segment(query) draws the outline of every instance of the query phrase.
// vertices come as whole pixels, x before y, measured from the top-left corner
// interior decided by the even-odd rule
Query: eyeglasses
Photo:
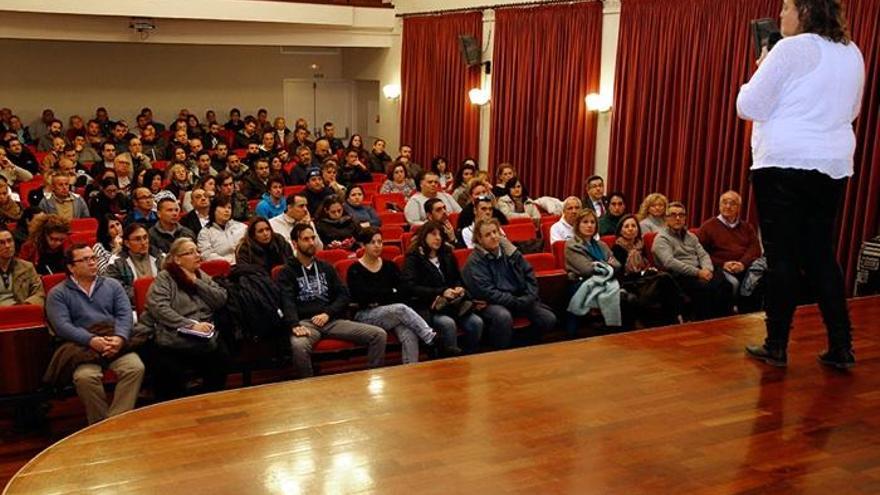
[[[199,252],[196,250],[191,250],[179,254],[179,256],[184,256],[199,255]]]
[[[686,217],[686,213],[669,213],[665,216],[672,218],[684,218]]]
[[[85,264],[96,263],[99,259],[95,256],[89,256],[91,257],[86,257],[74,260],[71,261],[74,263],[87,263]]]

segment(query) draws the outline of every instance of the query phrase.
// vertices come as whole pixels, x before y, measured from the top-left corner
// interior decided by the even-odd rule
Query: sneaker
[[[756,346],[747,346],[745,350],[748,357],[762,361],[767,364],[777,367],[787,367],[787,354],[785,350],[773,350],[766,347],[766,345],[758,345]]]
[[[818,361],[822,364],[836,369],[845,370],[856,366],[854,352],[852,349],[836,350],[832,349],[824,352],[817,357]]]

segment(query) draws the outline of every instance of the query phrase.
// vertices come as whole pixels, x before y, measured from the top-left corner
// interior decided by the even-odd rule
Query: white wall
[[[311,64],[317,64],[327,78],[342,78],[342,50],[314,55],[281,55],[279,47],[218,47],[212,46],[0,40],[0,66],[5,68],[0,84],[0,105],[9,106],[27,123],[38,117],[43,108],[51,107],[62,120],[73,114],[92,116],[97,106],[107,106],[112,119],[125,118],[132,124],[133,118],[142,106],[151,106],[157,119],[166,123],[174,118],[180,108],[185,107],[202,118],[206,109],[214,109],[222,120],[233,105],[245,113],[256,113],[257,108],[266,107],[272,116],[282,113],[282,82],[284,78],[312,78]]]

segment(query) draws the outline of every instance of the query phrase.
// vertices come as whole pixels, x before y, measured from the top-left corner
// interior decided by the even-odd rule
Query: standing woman
[[[227,291],[200,270],[200,254],[194,242],[188,238],[179,238],[172,243],[164,268],[158,275],[148,291],[145,312],[139,324],[152,330],[155,345],[151,354],[157,395],[160,400],[172,399],[184,395],[188,376],[185,372],[193,369],[203,380],[202,392],[220,391],[225,387],[229,356],[220,334],[221,330],[214,327],[214,316],[227,302]],[[184,329],[197,335],[182,334],[178,329]]]
[[[863,55],[849,37],[844,12],[839,0],[784,0],[780,16],[783,39],[757,62],[759,67],[749,82],[741,88],[737,101],[739,117],[754,121],[752,140],[753,163],[751,170],[768,270],[767,276],[766,319],[767,335],[764,344],[746,347],[747,355],[780,368],[787,364],[787,348],[798,289],[798,274],[803,269],[813,286],[828,334],[828,349],[817,358],[823,365],[843,369],[854,366],[850,320],[846,304],[842,274],[833,249],[834,226],[848,178],[853,175],[853,157],[856,143],[852,125],[860,110],[865,74]]]

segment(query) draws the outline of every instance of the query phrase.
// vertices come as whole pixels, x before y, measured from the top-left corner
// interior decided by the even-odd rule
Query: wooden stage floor
[[[140,409],[79,432],[49,448],[20,471],[3,493],[108,493],[310,494],[315,493],[527,493],[531,494],[738,493],[880,493],[880,297],[852,300],[858,365],[850,374],[823,369],[814,359],[824,345],[824,331],[815,306],[799,310],[787,370],[771,368],[744,358],[743,346],[763,336],[762,318],[754,315],[473,356],[226,391]]]

